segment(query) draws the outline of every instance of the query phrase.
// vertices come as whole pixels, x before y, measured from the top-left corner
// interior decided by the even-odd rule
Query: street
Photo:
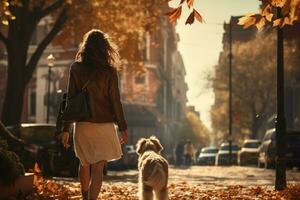
[[[288,199],[286,198],[282,198],[281,193],[274,192],[274,170],[262,169],[254,167],[243,167],[235,166],[229,167],[203,166],[193,166],[189,168],[175,168],[171,165],[170,169],[169,184],[169,193],[170,199],[252,199],[255,194],[257,199],[269,199],[276,197],[279,199]],[[105,178],[101,193],[101,199],[137,199],[138,188],[137,186],[138,174],[137,170],[130,170],[126,171],[110,171]],[[74,191],[72,199],[80,199],[80,188],[78,180],[70,179],[54,178],[56,183],[62,184],[72,191]],[[287,175],[288,183],[291,184],[300,183],[300,172],[295,170],[288,170]]]
[[[255,168],[257,167],[244,167],[234,166],[230,167],[208,166],[193,166],[189,168],[176,168],[171,165],[169,173],[169,183],[186,182],[190,184],[205,184],[206,187],[220,185],[226,186],[233,185],[249,185],[253,186],[266,185],[274,185],[275,176],[275,172],[274,170]],[[137,170],[130,170],[128,171],[109,171],[105,181],[110,182],[127,182],[136,183],[138,179],[138,174]],[[287,175],[288,181],[293,182],[300,182],[300,172],[295,170],[288,170]]]

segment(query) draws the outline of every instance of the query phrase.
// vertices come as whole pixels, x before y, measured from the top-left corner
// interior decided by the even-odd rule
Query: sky
[[[178,46],[178,48],[182,55],[187,73],[185,78],[189,88],[187,95],[188,99],[188,105],[194,105],[197,111],[200,111],[201,120],[203,121],[208,128],[211,128],[210,111],[211,106],[214,104],[214,94],[208,83],[207,78],[214,71],[214,67],[218,61],[219,54],[222,50],[222,45],[223,23],[228,22],[231,16],[238,16],[250,13],[257,13],[259,6],[259,0],[195,0],[195,7],[205,20],[204,24],[196,22],[192,25],[185,25],[185,21],[187,18],[189,13],[187,8],[183,10],[182,15],[176,26],[176,30],[179,35],[180,39]],[[176,0],[169,6],[175,5]]]

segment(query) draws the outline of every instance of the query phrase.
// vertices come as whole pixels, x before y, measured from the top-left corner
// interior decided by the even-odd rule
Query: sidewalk
[[[272,199],[281,200],[290,199],[288,195],[293,196],[300,200],[300,173],[297,171],[288,171],[288,178],[291,189],[283,192],[275,192],[273,184],[274,176],[274,170],[259,169],[254,167],[204,167],[194,166],[190,168],[178,168],[170,167],[169,188],[169,192],[170,200],[195,200],[199,199],[203,200],[236,199],[240,200],[265,199]],[[104,181],[101,193],[101,200],[138,200],[138,186],[137,182],[138,172],[135,170],[130,170],[128,171],[119,171],[109,172]],[[60,200],[65,199],[80,199],[80,186],[78,181],[74,179],[55,178],[52,180],[45,180],[40,183],[48,191],[50,191],[48,195],[52,195],[56,199]],[[46,190],[42,188],[40,191]]]

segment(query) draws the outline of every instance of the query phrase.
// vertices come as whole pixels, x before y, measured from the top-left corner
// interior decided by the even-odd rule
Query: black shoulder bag
[[[61,118],[63,122],[66,122],[71,123],[85,120],[91,117],[91,113],[89,105],[89,99],[88,94],[87,87],[91,79],[91,76],[86,82],[83,87],[82,87],[80,92],[72,97],[67,98],[66,106],[62,113],[62,117]]]

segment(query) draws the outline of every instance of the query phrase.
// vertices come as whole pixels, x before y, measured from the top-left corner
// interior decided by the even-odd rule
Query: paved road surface
[[[274,181],[275,171],[273,170],[261,169],[253,167],[240,167],[236,166],[228,167],[215,167],[217,166],[207,167],[195,166],[188,168],[176,168],[171,166],[169,171],[170,175],[169,180],[169,194],[171,200],[176,200],[180,199],[189,200],[211,200],[227,199],[252,200],[254,195],[257,200],[273,199],[286,200],[286,198],[278,198],[279,194],[274,191]],[[108,176],[106,176],[101,192],[101,199],[110,200],[137,200],[138,187],[137,186],[138,174],[137,170],[130,170],[126,171],[109,171]],[[74,179],[54,178],[56,182],[62,184],[75,192],[71,199],[76,200],[81,199],[80,192],[80,186],[78,180]],[[287,180],[291,183],[300,183],[300,172],[295,170],[287,170]]]
[[[197,184],[230,185],[253,185],[251,186],[260,185],[274,185],[275,175],[275,171],[268,169],[262,169],[254,167],[243,167],[235,166],[229,167],[207,166],[193,166],[189,168],[177,168],[170,166],[170,175],[169,179],[170,183],[175,182],[186,182],[190,184]],[[121,182],[125,181],[132,182],[137,182],[138,172],[135,170],[131,170],[127,171],[109,171],[105,181],[114,182]],[[300,182],[300,170],[287,170],[287,180],[290,182]]]

